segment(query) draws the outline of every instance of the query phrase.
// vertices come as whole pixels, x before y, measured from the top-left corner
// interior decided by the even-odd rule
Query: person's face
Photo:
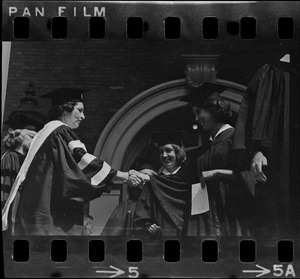
[[[160,160],[163,166],[168,169],[174,169],[177,165],[176,158],[176,154],[174,149],[172,145],[171,144],[167,144],[165,145],[160,147],[159,151],[160,155]]]
[[[23,149],[26,153],[28,151],[31,144],[32,140],[36,134],[36,132],[31,130],[26,130],[24,137],[24,139],[22,143]]]
[[[74,107],[73,111],[71,112],[64,112],[66,113],[64,119],[65,120],[64,122],[72,129],[76,129],[80,126],[81,122],[85,119],[84,112],[84,106],[82,102],[78,102]]]
[[[213,126],[216,124],[215,120],[211,113],[208,110],[202,109],[196,106],[193,106],[192,109],[195,116],[195,119],[198,125],[202,125],[201,126],[203,129],[203,131],[211,131]]]

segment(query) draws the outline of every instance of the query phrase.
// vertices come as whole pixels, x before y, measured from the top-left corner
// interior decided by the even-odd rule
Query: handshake
[[[151,170],[146,169],[139,172],[135,170],[130,170],[128,173],[128,178],[126,181],[127,185],[130,187],[137,187],[141,189],[143,188],[146,183],[146,182],[150,181],[150,177],[154,172]]]

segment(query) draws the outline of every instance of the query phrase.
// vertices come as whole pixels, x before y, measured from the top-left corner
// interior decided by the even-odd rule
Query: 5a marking
[[[292,264],[288,264],[285,270],[283,264],[274,264],[273,267],[273,272],[269,269],[256,264],[255,266],[259,269],[245,270],[243,270],[243,273],[257,274],[255,278],[263,276],[272,272],[273,276],[278,277],[287,277],[291,276],[292,277],[296,277],[296,275]]]

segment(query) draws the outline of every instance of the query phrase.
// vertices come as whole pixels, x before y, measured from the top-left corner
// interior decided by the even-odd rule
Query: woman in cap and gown
[[[45,124],[44,118],[42,114],[36,113],[37,117],[35,119],[31,113],[35,110],[36,103],[34,98],[32,98],[27,96],[21,100],[20,107],[15,111],[13,111],[3,123],[9,127],[7,134],[3,140],[4,149],[1,153],[1,208],[3,208],[8,198],[14,182],[26,156],[33,138],[36,134]],[[21,186],[16,194],[16,197],[9,212],[9,229],[5,233],[10,234],[8,235],[14,234],[14,223],[16,211],[18,205],[21,188]]]
[[[130,212],[123,206],[129,202],[126,201],[118,206],[107,223],[101,235],[123,235],[157,237],[162,236],[179,236],[185,233],[185,228],[190,209],[190,201],[191,177],[189,169],[186,168],[186,154],[184,149],[178,141],[166,134],[160,133],[160,138],[158,143],[159,149],[159,157],[161,164],[161,168],[157,171],[150,169],[144,169],[139,172],[135,171],[131,171],[144,181],[143,186],[133,204],[130,208]],[[122,229],[127,227],[127,230]]]
[[[80,140],[74,130],[78,128],[85,118],[84,113],[83,94],[87,91],[81,89],[61,88],[42,96],[52,100],[52,107],[48,113],[49,121],[36,136],[33,141],[28,153],[13,186],[9,197],[2,211],[2,221],[3,229],[7,229],[7,217],[10,206],[14,199],[19,187],[22,185],[22,191],[16,217],[15,235],[80,235],[84,233],[83,215],[84,204],[98,197],[104,192],[110,192],[111,181],[128,179],[128,173],[115,170],[106,162],[88,153],[85,146]]]
[[[24,129],[14,129],[16,130],[9,129],[8,134],[4,137],[3,141],[5,150],[1,154],[1,208],[3,208],[9,196],[11,189],[24,160],[30,146],[32,140],[36,133],[35,131]],[[15,201],[13,202],[11,210],[9,212],[9,229],[7,232],[9,235],[14,234],[14,223],[16,211],[19,202],[21,187],[16,195]]]
[[[204,138],[202,146],[188,150],[187,153],[193,161],[192,166],[196,166],[197,180],[207,187],[210,209],[208,212],[198,215],[190,216],[187,231],[187,235],[192,236],[223,236],[247,234],[243,221],[247,210],[247,202],[249,194],[246,188],[241,188],[232,169],[230,160],[232,144],[235,129],[229,124],[231,120],[232,114],[230,107],[219,94],[225,90],[224,86],[213,83],[206,82],[193,93],[183,98],[182,101],[186,101],[190,103],[197,122],[204,132]]]

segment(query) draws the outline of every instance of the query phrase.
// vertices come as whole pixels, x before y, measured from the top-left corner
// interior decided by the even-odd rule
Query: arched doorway
[[[131,141],[138,132],[152,120],[166,112],[186,106],[186,103],[179,101],[182,97],[188,94],[185,79],[179,79],[158,85],[147,90],[136,96],[121,108],[108,123],[99,138],[94,151],[94,156],[99,156],[110,163],[114,168],[121,169],[125,152]],[[231,106],[234,111],[238,112],[241,99],[246,87],[240,84],[225,80],[217,79],[216,83],[222,84],[227,86],[230,89],[221,94],[231,103]]]
[[[159,128],[168,130],[170,123],[178,129],[187,123],[191,126],[192,116],[188,116],[188,112],[186,103],[179,101],[182,97],[188,94],[188,92],[185,79],[179,79],[155,86],[141,93],[132,99],[119,110],[109,122],[101,134],[94,150],[94,155],[103,159],[110,163],[114,169],[128,170],[136,158],[145,147],[154,128],[159,123]],[[109,194],[105,194],[98,199],[91,202],[90,207],[90,215],[94,217],[94,222],[95,234],[101,231],[110,215],[120,200],[120,190],[114,190]],[[246,87],[240,84],[225,80],[216,79],[215,83],[225,85],[229,88],[221,94],[231,105],[233,111],[238,112],[241,100]],[[172,124],[173,115],[176,115],[177,122]]]

